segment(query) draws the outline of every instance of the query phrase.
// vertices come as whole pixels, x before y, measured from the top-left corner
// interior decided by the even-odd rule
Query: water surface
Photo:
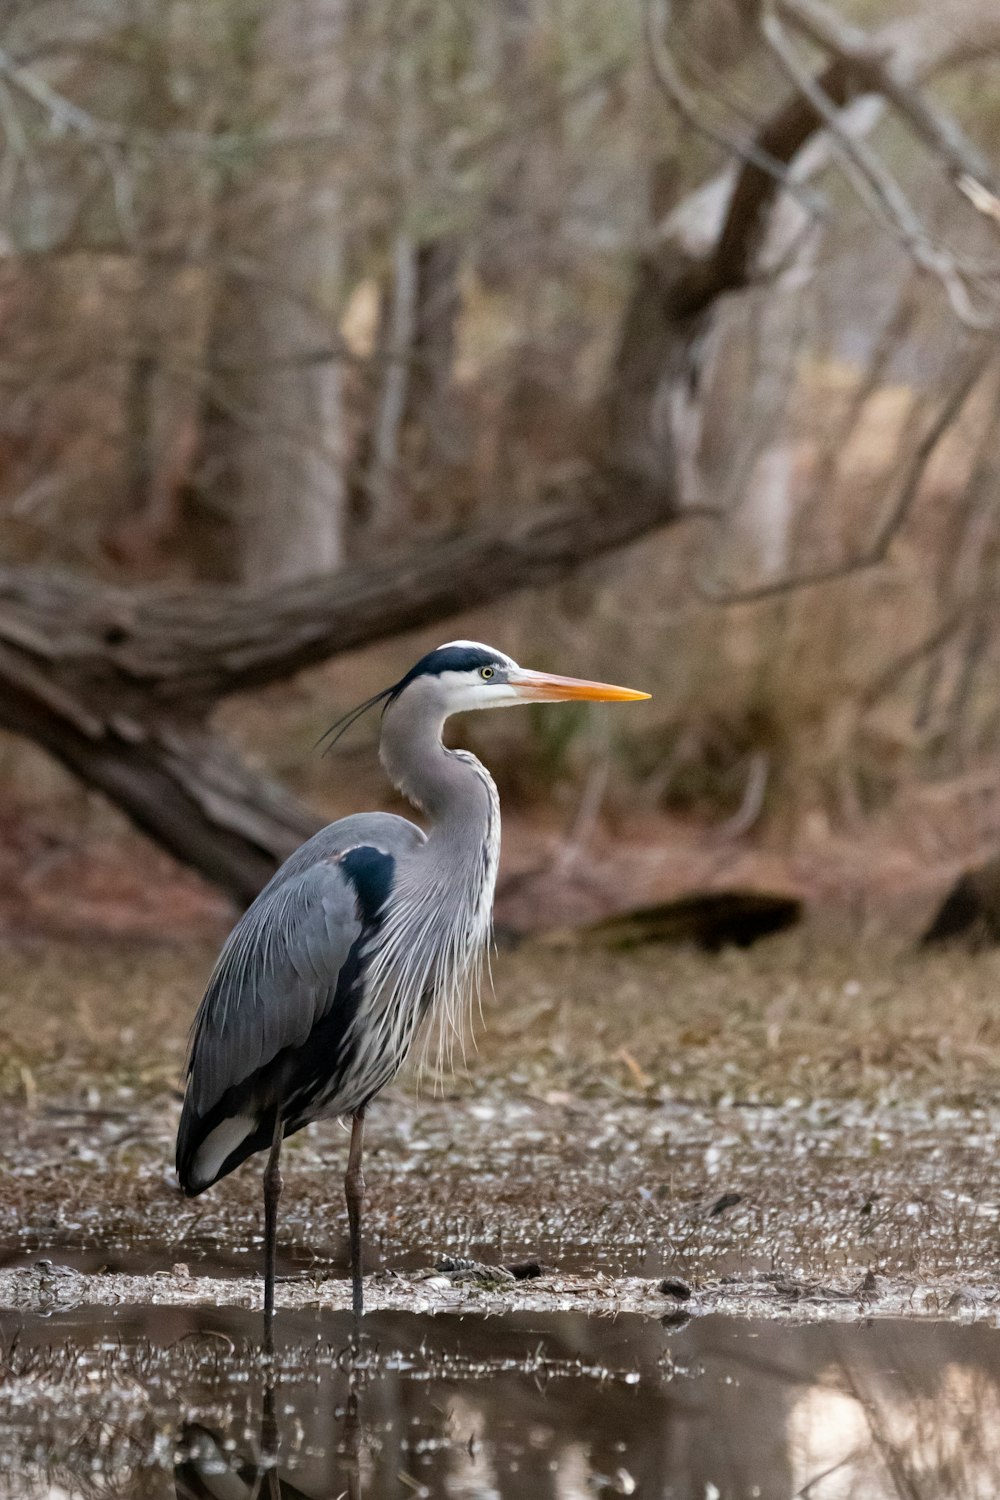
[[[6,1373],[0,1388],[0,1493],[8,1496],[249,1497],[253,1494],[398,1500],[408,1496],[508,1500],[589,1500],[595,1496],[636,1495],[675,1500],[743,1500],[747,1497],[987,1497],[1000,1491],[1000,1333],[986,1325],[895,1320],[794,1326],[705,1316],[684,1323],[628,1316],[512,1314],[499,1317],[375,1313],[366,1318],[361,1348],[353,1351],[351,1318],[336,1313],[284,1312],[279,1316],[273,1389],[259,1347],[259,1316],[232,1308],[81,1308],[53,1315],[0,1313]]]

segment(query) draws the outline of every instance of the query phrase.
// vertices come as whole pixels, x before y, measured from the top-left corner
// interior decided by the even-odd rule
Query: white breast
[[[440,1050],[450,1056],[456,1041],[462,1042],[466,1018],[480,993],[484,957],[492,932],[493,905],[500,853],[500,799],[491,777],[478,760],[467,752],[453,751],[453,755],[472,765],[487,795],[488,812],[483,834],[457,853],[457,863],[439,868],[430,884],[426,880],[426,865],[418,858],[400,873],[391,912],[374,941],[366,979],[366,998],[355,1024],[363,1035],[364,1052],[395,1071],[403,1063],[422,1020],[430,1012],[437,1016]]]

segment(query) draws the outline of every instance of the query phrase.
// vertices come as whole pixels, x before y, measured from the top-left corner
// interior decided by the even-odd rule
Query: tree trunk
[[[455,465],[467,458],[468,438],[453,378],[461,303],[459,282],[460,248],[456,237],[444,237],[421,244],[418,251],[417,278],[417,312],[414,344],[415,364],[411,402],[412,417],[421,434],[426,451],[436,467]]]
[[[331,572],[343,561],[345,512],[343,379],[336,338],[345,219],[337,151],[289,153],[281,173],[235,164],[214,211],[215,311],[209,342],[204,441],[199,484],[199,507],[213,579],[266,586]],[[251,125],[301,131],[336,125],[342,118],[347,0],[300,0],[296,6],[266,6],[251,23],[256,45],[246,81]],[[265,90],[283,100],[277,120],[263,97]]]

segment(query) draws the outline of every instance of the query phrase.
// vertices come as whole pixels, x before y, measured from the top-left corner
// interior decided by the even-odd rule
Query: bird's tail
[[[203,1138],[202,1122],[193,1104],[190,1087],[185,1094],[177,1136],[175,1152],[175,1166],[180,1187],[186,1196],[195,1196],[211,1184],[201,1180],[202,1174],[196,1171],[195,1163],[197,1154]]]
[[[202,1117],[195,1107],[189,1087],[185,1096],[177,1137],[175,1161],[179,1183],[186,1196],[196,1196],[230,1173],[248,1157],[256,1152],[271,1147],[274,1135],[274,1111],[263,1117],[255,1113],[226,1107],[226,1098]]]

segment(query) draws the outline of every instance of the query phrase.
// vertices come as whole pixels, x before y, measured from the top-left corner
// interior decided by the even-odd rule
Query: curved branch
[[[384,560],[351,566],[333,574],[262,592],[231,588],[184,590],[114,589],[75,577],[19,567],[0,567],[0,641],[42,682],[48,695],[59,695],[62,713],[70,702],[80,703],[79,726],[87,733],[90,718],[100,723],[104,705],[113,703],[117,715],[147,717],[151,709],[200,717],[220,698],[271,683],[332,656],[456,614],[522,589],[558,580],[589,559],[626,544],[679,517],[677,503],[669,482],[654,490],[626,473],[594,472],[566,486],[561,499],[526,512],[523,517],[461,535],[431,538],[402,548]]]
[[[562,498],[516,519],[459,537],[429,539],[388,559],[264,593],[233,589],[166,591],[115,589],[82,578],[21,567],[0,568],[0,726],[31,739],[119,806],[139,828],[243,902],[249,901],[283,858],[316,827],[318,819],[252,766],[242,764],[206,725],[214,703],[229,694],[272,682],[329,656],[462,611],[518,589],[562,578],[581,563],[679,517],[669,482],[654,491],[637,478],[610,472],[589,474],[564,488]]]
[[[943,131],[947,141],[946,166],[957,167],[958,142],[938,113],[929,120],[925,109],[921,114],[917,87],[953,68],[1000,49],[1000,8],[991,0],[962,4],[932,3],[916,14],[892,22],[868,36],[868,56],[880,58],[880,70],[859,66],[856,47],[844,49],[813,79],[818,95],[839,110],[866,94],[881,93],[899,109],[907,105],[911,127],[917,128],[914,111],[920,116],[920,133],[937,130],[939,150]],[[702,275],[698,294],[705,304],[721,291],[733,290],[748,284],[773,209],[782,189],[780,177],[753,162],[744,161],[729,199],[709,276]],[[790,164],[814,134],[822,130],[825,121],[810,100],[797,92],[764,123],[754,145],[770,163]],[[779,6],[791,20],[793,0],[782,0]],[[798,3],[795,18],[801,22],[806,5]],[[966,153],[961,163],[966,168],[973,163]]]
[[[909,515],[930,461],[959,416],[967,401],[990,362],[989,353],[977,348],[971,355],[960,378],[955,381],[906,463],[902,473],[896,497],[864,551],[832,564],[804,573],[774,579],[742,589],[722,591],[696,581],[696,591],[706,602],[725,607],[762,601],[828,583],[878,567],[886,560],[891,544],[902,528]]]

